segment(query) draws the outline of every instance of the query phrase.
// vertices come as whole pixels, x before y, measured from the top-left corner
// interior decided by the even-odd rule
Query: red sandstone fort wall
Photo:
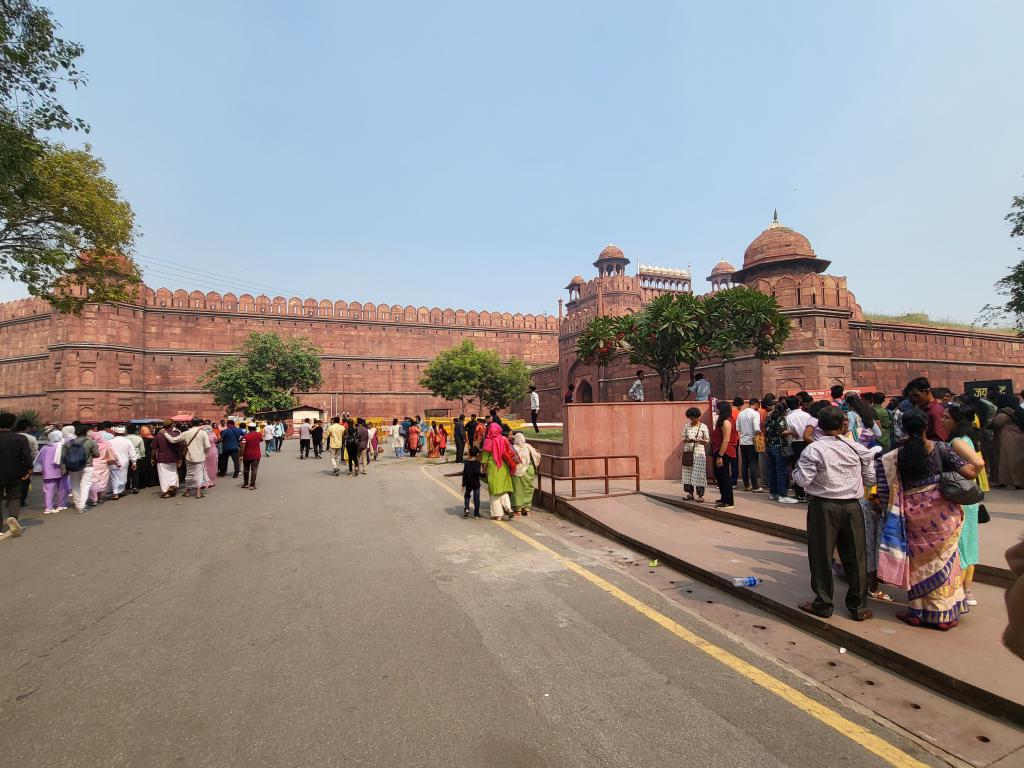
[[[1024,385],[1024,339],[1008,334],[917,326],[857,322],[830,316],[793,316],[793,333],[782,356],[768,363],[742,356],[727,363],[713,362],[699,368],[711,384],[714,397],[722,398],[759,396],[767,392],[827,389],[830,385],[873,386],[886,393],[898,393],[914,377],[926,375],[934,386],[962,391],[965,380],[1011,379],[1018,390]],[[591,383],[595,400],[625,401],[637,367],[624,354],[616,355],[606,367],[587,366],[577,362],[574,351],[575,333],[561,339],[562,369],[544,370],[543,378],[534,377],[539,389],[553,389],[552,375],[560,376],[556,391],[561,392],[567,384]],[[645,397],[649,400],[662,400],[657,375],[647,370],[645,381]],[[686,398],[687,377],[685,373],[674,388],[675,400]]]
[[[158,417],[180,409],[211,417],[223,414],[195,382],[211,363],[236,349],[251,331],[273,331],[285,337],[306,336],[321,348],[324,386],[318,393],[303,393],[299,398],[328,412],[345,410],[375,416],[403,415],[452,406],[425,393],[418,383],[424,368],[440,352],[467,338],[507,359],[517,357],[534,366],[556,361],[557,321],[554,317],[418,307],[243,296],[142,288],[138,305],[87,305],[79,317],[53,312],[44,301],[22,300],[0,305],[0,340],[6,353],[0,359],[0,408],[33,408],[53,420]]]

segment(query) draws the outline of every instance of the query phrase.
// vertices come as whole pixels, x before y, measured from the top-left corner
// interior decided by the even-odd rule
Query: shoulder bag
[[[980,503],[984,498],[984,493],[975,481],[966,478],[956,471],[942,471],[940,484],[942,494],[947,500],[960,505],[968,505]],[[939,448],[943,467],[951,466],[951,461],[949,455],[950,447],[945,443],[936,443]]]

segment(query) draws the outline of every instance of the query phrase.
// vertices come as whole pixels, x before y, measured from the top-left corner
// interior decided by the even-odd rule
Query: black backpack
[[[359,436],[358,429],[351,429],[347,432],[345,442],[346,448],[351,451],[358,450],[359,444]]]
[[[88,459],[86,448],[84,442],[80,442],[76,439],[64,448],[64,462],[66,469],[70,472],[80,471],[84,469],[87,463]]]

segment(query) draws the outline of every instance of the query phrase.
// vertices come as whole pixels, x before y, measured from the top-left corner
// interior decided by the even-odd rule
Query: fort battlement
[[[86,304],[80,315],[64,314],[40,299],[22,299],[0,304],[0,344],[6,351],[0,362],[0,408],[33,408],[52,420],[149,417],[184,410],[212,417],[222,414],[196,381],[217,360],[234,352],[251,332],[275,332],[284,337],[307,336],[320,350],[324,385],[319,392],[298,394],[301,400],[330,412],[350,411],[375,416],[399,416],[452,406],[425,392],[419,382],[427,365],[441,352],[468,338],[505,359],[518,358],[535,367],[557,361],[558,318],[545,315],[396,305],[153,288],[142,285],[132,303]]]

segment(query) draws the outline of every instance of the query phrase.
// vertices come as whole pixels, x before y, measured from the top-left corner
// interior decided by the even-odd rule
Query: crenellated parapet
[[[419,306],[421,307],[355,302],[303,299],[292,297],[225,293],[176,290],[145,287],[141,294],[142,305],[148,308],[177,309],[185,311],[210,312],[301,319],[372,321],[376,322],[518,329],[557,332],[558,320],[555,316],[469,310]]]
[[[0,303],[0,321],[5,320],[28,317],[35,315],[47,314],[51,311],[51,307],[49,303],[42,299],[36,298],[24,298],[2,303]]]

